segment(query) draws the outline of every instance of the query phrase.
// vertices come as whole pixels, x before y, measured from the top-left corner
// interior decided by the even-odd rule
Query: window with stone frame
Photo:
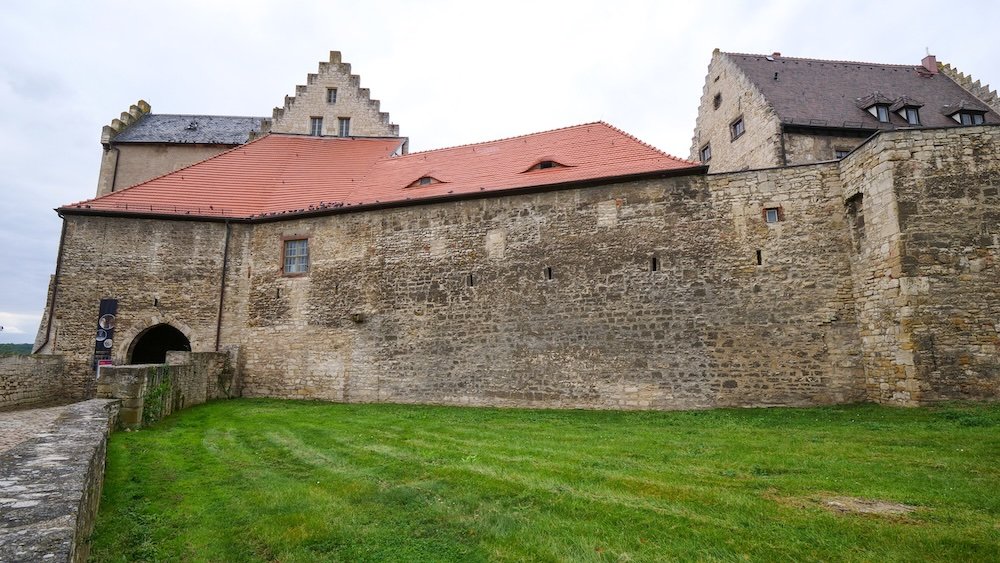
[[[783,208],[779,206],[774,207],[767,207],[763,208],[763,213],[764,219],[766,223],[777,223],[784,220]]]
[[[337,100],[337,88],[327,88],[327,104],[335,104]]]
[[[308,238],[300,237],[287,237],[283,239],[283,247],[282,260],[283,266],[282,271],[284,275],[304,275],[308,273],[309,265],[309,259]]]
[[[310,135],[317,136],[322,136],[323,132],[323,117],[310,117]]]
[[[711,146],[710,143],[706,143],[700,150],[700,159],[702,163],[707,163],[711,160],[712,156]]]
[[[350,117],[339,117],[338,120],[338,133],[340,137],[348,137],[350,134]]]
[[[745,128],[743,116],[742,115],[730,124],[731,139],[735,141],[745,133]]]
[[[835,159],[842,159],[849,155],[852,149],[839,148],[835,148]]]

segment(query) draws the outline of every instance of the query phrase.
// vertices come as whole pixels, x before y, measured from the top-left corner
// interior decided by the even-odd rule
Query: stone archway
[[[191,351],[191,345],[187,336],[179,330],[169,324],[161,323],[149,327],[136,336],[130,346],[128,357],[128,364],[160,364],[165,363],[166,351]]]

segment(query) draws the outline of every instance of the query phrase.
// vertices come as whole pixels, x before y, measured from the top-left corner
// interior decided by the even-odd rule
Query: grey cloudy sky
[[[38,0],[5,4],[0,10],[0,307],[0,342],[33,342],[54,265],[61,222],[52,208],[94,196],[99,162],[101,127],[141,97],[151,103],[153,112],[267,116],[333,50],[339,50],[417,150],[477,142],[602,119],[672,154],[687,157],[696,111],[712,49],[756,53],[782,52],[786,56],[918,64],[926,49],[983,81],[1000,81],[997,41],[985,22],[1000,22],[1000,2],[852,1],[797,2],[785,0],[742,2],[591,1],[533,2],[422,1],[310,2],[253,0],[141,2],[110,1],[60,2]]]

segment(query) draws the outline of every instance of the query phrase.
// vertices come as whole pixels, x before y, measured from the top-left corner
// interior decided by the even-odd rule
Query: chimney
[[[929,54],[923,58],[921,64],[923,68],[927,70],[931,74],[938,74],[938,68],[936,58],[934,55]]]

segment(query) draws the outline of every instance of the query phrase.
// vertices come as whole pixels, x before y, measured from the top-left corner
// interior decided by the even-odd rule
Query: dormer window
[[[905,119],[909,125],[920,125],[919,110],[915,107],[904,107],[900,113],[901,117]]]
[[[964,110],[953,114],[951,117],[963,125],[979,125],[985,123],[985,112]]]
[[[441,181],[433,177],[429,176],[422,176],[406,187],[410,188],[426,186],[434,184],[441,183]]]
[[[890,118],[889,105],[883,104],[877,104],[873,106],[874,114],[880,123],[890,123]]]
[[[526,172],[556,168],[561,168],[566,166],[556,161],[550,160],[542,160],[530,167],[524,172]]]

